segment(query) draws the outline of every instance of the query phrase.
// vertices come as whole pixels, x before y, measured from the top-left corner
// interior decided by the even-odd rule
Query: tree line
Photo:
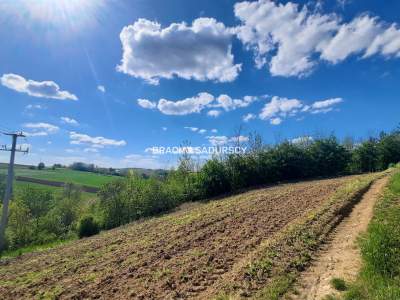
[[[145,178],[132,171],[125,176],[103,185],[98,193],[97,198],[91,200],[83,199],[80,189],[72,184],[68,184],[61,194],[31,186],[26,186],[16,193],[11,203],[9,224],[7,231],[8,249],[13,249],[77,237],[89,236],[95,234],[101,229],[110,229],[142,218],[156,215],[170,210],[185,202],[194,201],[219,197],[253,187],[272,184],[284,181],[381,171],[400,161],[400,130],[382,134],[375,138],[370,138],[360,143],[340,142],[334,135],[323,138],[305,138],[295,141],[287,141],[274,145],[265,145],[258,134],[250,135],[248,146],[249,151],[244,154],[235,154],[213,157],[200,166],[187,153],[180,157],[178,167],[162,177],[156,176]],[[0,191],[5,187],[0,183]]]
[[[133,174],[121,179],[107,184],[102,187],[99,193],[98,211],[102,228],[109,229],[145,217],[161,213],[177,206],[184,202],[206,199],[237,192],[251,187],[272,184],[283,181],[298,180],[310,178],[327,177],[368,172],[373,172],[386,169],[392,164],[400,162],[400,131],[396,130],[390,133],[382,133],[376,138],[370,138],[363,142],[357,144],[347,141],[341,144],[335,136],[314,139],[305,138],[295,142],[285,141],[276,145],[264,145],[259,135],[250,136],[249,147],[250,151],[244,154],[233,154],[225,156],[216,156],[207,161],[202,167],[196,170],[196,165],[189,155],[183,155],[176,170],[169,172],[165,179],[161,180],[155,178],[145,179]]]

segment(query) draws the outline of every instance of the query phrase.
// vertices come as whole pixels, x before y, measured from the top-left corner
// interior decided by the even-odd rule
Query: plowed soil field
[[[280,185],[251,191],[238,195],[208,202],[193,204],[167,215],[133,223],[123,227],[102,233],[94,237],[69,243],[47,251],[28,254],[16,258],[0,260],[0,299],[26,299],[45,298],[76,299],[166,299],[209,298],[216,286],[220,286],[229,277],[229,273],[260,245],[262,241],[272,237],[288,224],[320,206],[325,201],[341,186],[356,177],[352,176],[339,178]]]

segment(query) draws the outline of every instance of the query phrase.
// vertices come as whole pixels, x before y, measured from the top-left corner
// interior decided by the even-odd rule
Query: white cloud
[[[229,139],[227,136],[206,136],[206,137],[211,145],[216,146],[220,146],[224,145],[228,143]]]
[[[102,85],[98,85],[97,88],[100,92],[105,93],[106,91],[105,87]]]
[[[265,120],[276,118],[278,116],[285,117],[289,115],[293,115],[297,113],[303,106],[300,100],[296,99],[292,99],[277,97],[279,96],[274,96],[269,103],[266,104],[259,115],[260,119]]]
[[[80,124],[75,120],[75,119],[67,117],[62,117],[60,118],[62,122],[67,124],[76,126]]]
[[[226,111],[234,110],[238,108],[243,108],[248,106],[252,103],[257,100],[257,98],[253,96],[246,96],[242,99],[233,99],[229,96],[225,94],[223,94],[216,98],[216,104],[212,105],[212,107],[218,107],[222,108]]]
[[[321,58],[333,63],[337,63],[343,60],[352,54],[357,54],[367,49],[376,36],[380,33],[381,29],[376,19],[366,15],[357,18],[347,24],[342,25],[337,33],[322,49]]]
[[[79,145],[81,144],[88,145],[95,148],[102,148],[106,146],[124,146],[127,144],[126,141],[122,140],[117,141],[119,140],[109,139],[104,137],[98,136],[100,137],[92,137],[88,135],[74,132],[70,132],[70,144]]]
[[[282,119],[278,117],[277,117],[270,119],[270,124],[273,125],[278,125],[282,123]]]
[[[147,109],[153,109],[157,107],[160,112],[167,115],[186,115],[194,113],[198,113],[207,108],[211,108],[206,115],[213,117],[217,117],[223,112],[215,108],[221,108],[227,111],[236,110],[234,109],[246,107],[258,100],[258,97],[252,96],[246,96],[241,99],[232,99],[230,96],[223,94],[216,98],[212,95],[203,91],[195,96],[176,101],[173,101],[165,99],[160,99],[158,103],[145,99],[138,99],[138,105]]]
[[[229,143],[234,143],[234,144],[247,142],[250,139],[246,136],[238,135],[240,136],[235,136],[228,138],[230,137],[224,136],[206,136],[206,138],[209,142],[211,145],[216,147],[219,146],[223,146]]]
[[[216,129],[212,129],[211,132],[213,133],[217,133],[219,131]]]
[[[5,74],[1,77],[1,81],[2,85],[10,89],[36,97],[49,98],[63,100],[78,100],[78,98],[73,94],[67,91],[61,91],[59,85],[52,81],[44,81],[40,82],[32,80],[28,80],[21,76],[16,74],[10,74]]]
[[[260,68],[267,64],[270,72],[274,76],[307,76],[321,59],[335,64],[352,55],[360,54],[362,58],[377,54],[387,57],[393,56],[400,57],[400,31],[397,24],[388,25],[378,19],[365,14],[357,17],[348,23],[343,23],[336,14],[322,14],[317,10],[312,11],[305,6],[301,6],[292,2],[284,4],[269,0],[261,0],[257,1],[236,3],[234,8],[235,14],[243,24],[236,28],[236,34],[246,47],[254,52],[256,66]]]
[[[157,104],[153,102],[146,99],[138,99],[137,101],[139,106],[140,106],[147,109],[152,109],[156,108]]]
[[[309,143],[313,141],[313,137],[309,136],[299,136],[301,137],[293,138],[291,141],[291,143],[296,144],[305,144]]]
[[[162,127],[163,132],[164,131],[167,131],[169,129],[166,127]]]
[[[198,132],[196,133],[203,134],[207,132],[207,130],[206,129],[202,129],[195,127],[191,127],[188,126],[184,127],[184,128],[189,130],[193,132]]]
[[[242,118],[244,122],[250,122],[248,121],[252,120],[256,118],[256,115],[251,113],[247,113],[249,114],[244,115]]]
[[[43,106],[38,104],[34,105],[32,104],[30,104],[26,106],[25,109],[28,110],[37,109],[41,109],[45,108]]]
[[[196,132],[200,129],[196,127],[189,127],[188,126],[184,127],[184,128],[189,130],[193,132]]]
[[[334,98],[330,99],[319,101],[314,102],[310,107],[310,112],[314,114],[322,113],[326,113],[332,110],[334,110],[333,109],[335,105],[343,102],[343,99],[341,98]]]
[[[85,148],[83,151],[87,153],[97,153],[100,151],[96,148]]]
[[[301,113],[310,113],[315,114],[322,113],[326,113],[332,110],[338,104],[343,102],[343,98],[333,98],[314,102],[310,105],[306,105],[301,101],[297,99],[290,99],[282,97],[274,96],[269,103],[265,104],[265,105],[259,115],[259,118],[263,120],[269,120],[272,125],[278,125],[282,123],[285,118],[295,116]]]
[[[217,118],[222,112],[219,110],[211,110],[207,112],[207,114],[208,116]]]
[[[225,25],[211,18],[197,18],[190,26],[185,23],[173,23],[163,29],[160,24],[146,19],[138,19],[134,24],[124,27],[120,34],[123,50],[123,57],[117,70],[135,77],[144,79],[151,84],[158,84],[161,77],[170,79],[175,76],[187,79],[193,79],[202,81],[209,80],[220,82],[234,81],[241,69],[241,64],[234,64],[234,58],[231,51],[232,33]]]
[[[210,104],[214,100],[214,96],[210,94],[206,93],[199,93],[198,95],[193,97],[182,100],[176,101],[172,101],[164,99],[160,99],[158,103],[157,107],[163,114],[170,115],[185,115],[195,113],[199,113]]]
[[[56,133],[59,129],[59,127],[48,123],[41,122],[39,123],[29,123],[23,124],[23,127],[30,129],[31,129],[31,132],[24,132],[26,135],[31,137],[38,136],[46,136],[50,134]]]

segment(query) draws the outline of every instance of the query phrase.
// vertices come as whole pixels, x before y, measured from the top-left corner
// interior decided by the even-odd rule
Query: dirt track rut
[[[334,295],[340,293],[333,289],[330,283],[332,278],[341,278],[347,281],[354,280],[360,268],[361,264],[360,251],[356,244],[357,237],[362,233],[366,231],[368,225],[373,215],[373,209],[376,202],[388,179],[388,177],[377,180],[363,196],[359,203],[355,205],[350,214],[336,227],[329,240],[318,253],[316,259],[307,271],[303,273],[295,288],[299,295],[290,295],[290,299],[313,300],[320,300],[330,294]]]

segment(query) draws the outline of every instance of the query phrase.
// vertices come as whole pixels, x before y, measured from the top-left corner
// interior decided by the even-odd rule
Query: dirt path
[[[336,277],[349,281],[355,279],[361,265],[361,261],[359,249],[356,245],[356,240],[359,235],[366,230],[369,222],[373,215],[373,209],[377,199],[388,179],[389,178],[385,177],[376,181],[364,195],[360,201],[353,209],[349,216],[344,219],[334,231],[332,235],[331,240],[326,243],[313,264],[308,270],[304,272],[295,289],[299,293],[296,295],[290,295],[290,299],[315,300],[322,300],[326,295],[333,294],[339,293],[331,287],[330,280]]]

